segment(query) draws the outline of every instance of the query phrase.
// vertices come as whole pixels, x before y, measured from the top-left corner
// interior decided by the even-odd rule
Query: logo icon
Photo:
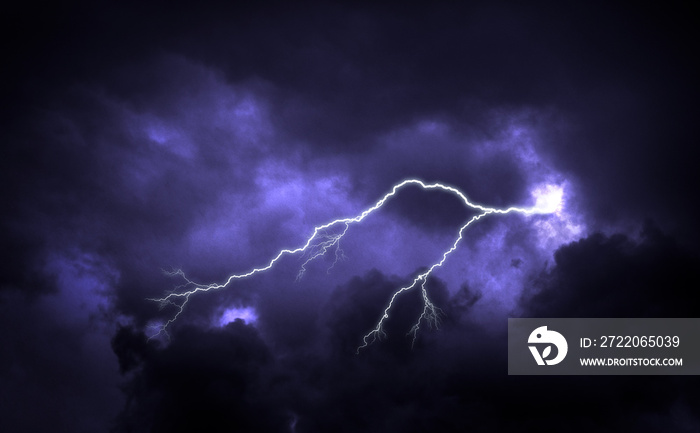
[[[547,329],[547,326],[542,326],[535,329],[528,338],[529,348],[538,365],[555,365],[560,363],[566,356],[568,349],[568,345],[566,340],[563,335],[555,331]],[[552,353],[552,346],[556,347],[556,355],[551,359],[547,359]],[[538,347],[543,347],[542,353],[538,349]]]

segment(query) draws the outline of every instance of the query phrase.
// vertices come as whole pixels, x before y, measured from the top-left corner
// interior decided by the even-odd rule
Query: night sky
[[[690,5],[623,6],[607,2],[544,2],[407,5],[403,3],[261,5],[154,2],[60,2],[44,7],[28,3],[3,13],[0,178],[2,260],[0,264],[0,432],[411,432],[576,431],[700,432],[700,379],[680,376],[507,376],[506,330],[508,317],[699,317],[700,239],[698,204],[698,20]],[[425,292],[442,312],[437,330],[424,321],[414,343],[409,332],[424,307],[419,289],[400,294],[385,327],[386,337],[355,353],[394,293],[438,261],[454,242],[461,226],[476,214],[452,194],[408,186],[360,223],[351,225],[336,249],[300,268],[313,253],[285,255],[268,271],[234,282],[224,289],[193,295],[177,319],[159,334],[178,309],[148,299],[186,290],[184,277],[206,285],[269,263],[281,249],[301,247],[320,224],[360,214],[406,178],[458,187],[471,201],[493,208],[533,207],[545,191],[564,194],[556,213],[488,215],[468,227],[458,247],[428,279]]]

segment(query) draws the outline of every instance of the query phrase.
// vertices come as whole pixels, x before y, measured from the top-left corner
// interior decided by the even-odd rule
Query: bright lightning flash
[[[426,282],[433,271],[444,264],[450,254],[456,250],[466,228],[488,214],[507,214],[513,212],[528,215],[554,213],[561,209],[563,201],[563,188],[556,186],[548,185],[537,188],[533,193],[536,203],[534,207],[528,208],[511,207],[504,209],[492,208],[470,202],[466,196],[456,188],[438,183],[427,184],[418,179],[407,179],[396,185],[376,203],[355,217],[338,219],[314,228],[313,233],[302,246],[295,249],[283,249],[263,267],[255,268],[243,273],[230,275],[223,283],[203,284],[197,283],[187,278],[182,270],[177,270],[167,274],[182,277],[186,282],[164,297],[150,300],[160,303],[162,309],[170,304],[177,309],[174,316],[158,328],[158,332],[152,338],[162,333],[167,333],[167,329],[180,315],[193,294],[226,288],[235,280],[244,279],[272,268],[283,256],[301,253],[307,258],[301,267],[296,279],[301,278],[306,270],[306,265],[331,251],[335,254],[335,262],[344,257],[339,245],[340,241],[347,232],[351,224],[358,223],[380,208],[403,187],[410,185],[417,185],[426,190],[441,190],[455,195],[469,208],[479,212],[462,225],[451,247],[442,254],[442,259],[431,265],[428,270],[415,277],[411,284],[400,288],[394,292],[375,327],[362,338],[362,344],[357,348],[358,352],[376,340],[386,336],[384,327],[396,299],[402,293],[420,286],[424,306],[422,312],[408,334],[413,336],[413,343],[423,322],[432,327],[438,325],[441,311],[429,298],[426,288]]]
[[[563,207],[563,200],[564,192],[563,187],[549,184],[547,185],[540,186],[534,190],[532,194],[536,201],[535,208],[539,213],[559,213]]]

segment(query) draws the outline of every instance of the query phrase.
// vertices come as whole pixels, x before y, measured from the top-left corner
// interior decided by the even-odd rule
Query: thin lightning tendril
[[[420,285],[423,302],[423,310],[416,322],[406,335],[412,335],[414,345],[421,324],[425,322],[431,327],[438,327],[442,311],[429,300],[426,287],[427,280],[434,270],[444,264],[450,254],[456,250],[466,228],[488,214],[506,214],[515,212],[528,215],[538,213],[552,213],[554,209],[537,206],[530,208],[509,207],[505,209],[491,208],[470,202],[466,196],[456,188],[438,183],[427,184],[418,179],[408,179],[394,186],[390,192],[385,195],[372,206],[355,217],[338,219],[314,228],[313,233],[302,246],[295,249],[283,249],[265,266],[243,273],[230,275],[223,283],[201,284],[188,279],[182,270],[176,270],[165,274],[181,277],[185,282],[162,298],[148,298],[159,303],[161,308],[171,305],[176,309],[176,314],[158,328],[158,332],[151,339],[164,332],[167,336],[167,328],[176,321],[189,301],[190,297],[196,293],[222,289],[227,287],[235,280],[247,278],[270,269],[285,255],[304,254],[307,258],[301,266],[296,280],[303,277],[308,264],[332,250],[335,255],[335,260],[328,271],[340,260],[345,258],[339,242],[347,232],[351,224],[358,223],[380,208],[403,187],[409,185],[417,185],[426,190],[436,189],[451,193],[461,199],[468,208],[480,211],[463,225],[451,247],[443,253],[442,258],[416,277],[410,285],[402,287],[394,292],[375,327],[362,338],[362,343],[357,349],[357,353],[375,341],[387,337],[383,327],[395,302],[399,295]],[[333,233],[331,229],[342,226],[342,230]]]

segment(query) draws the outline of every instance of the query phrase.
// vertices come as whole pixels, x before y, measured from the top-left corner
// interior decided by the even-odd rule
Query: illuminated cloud
[[[224,326],[236,320],[241,320],[247,324],[254,324],[258,319],[257,313],[253,307],[230,307],[225,310],[221,315],[218,321],[218,326]]]

